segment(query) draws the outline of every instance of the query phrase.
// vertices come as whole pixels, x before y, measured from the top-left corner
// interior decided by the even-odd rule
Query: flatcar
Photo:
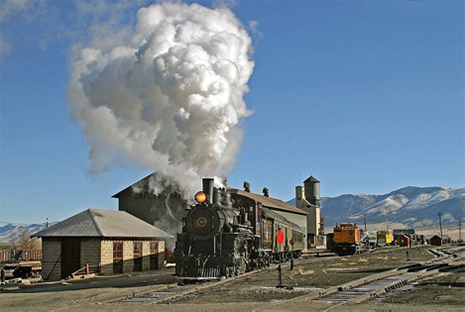
[[[260,203],[240,194],[224,188],[213,187],[213,179],[203,178],[203,190],[196,193],[195,198],[195,203],[189,206],[183,222],[182,232],[177,234],[176,246],[171,260],[176,264],[176,276],[181,280],[205,280],[236,276],[248,271],[268,266],[281,258],[296,258],[300,256],[304,247],[304,230],[300,227],[283,216],[267,208],[263,207]],[[284,242],[279,245],[276,238],[278,231],[282,231],[284,236]]]

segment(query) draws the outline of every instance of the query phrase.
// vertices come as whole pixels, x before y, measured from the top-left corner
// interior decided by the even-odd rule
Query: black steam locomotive
[[[182,280],[205,280],[236,276],[248,271],[267,266],[281,257],[296,258],[300,256],[304,247],[304,233],[303,229],[276,212],[264,207],[259,199],[267,197],[238,190],[213,187],[213,179],[205,178],[203,182],[203,191],[198,192],[195,196],[195,203],[189,207],[187,214],[183,221],[182,233],[178,234],[172,261],[176,263],[176,276]],[[283,244],[278,244],[276,239],[279,229],[285,235]]]

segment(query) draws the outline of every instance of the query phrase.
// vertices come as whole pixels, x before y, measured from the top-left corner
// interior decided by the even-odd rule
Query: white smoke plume
[[[81,48],[77,59],[72,63],[72,76],[69,85],[69,102],[73,115],[82,125],[90,146],[91,171],[95,173],[106,171],[116,164],[124,164],[128,159],[142,167],[167,174],[172,177],[189,193],[198,190],[201,176],[226,176],[233,168],[242,138],[241,121],[251,114],[242,98],[248,91],[247,84],[255,66],[252,60],[252,41],[244,27],[231,10],[225,7],[210,9],[197,4],[170,3],[166,2],[139,9],[137,16],[137,24],[133,30],[116,30],[102,38],[101,33],[90,46]]]

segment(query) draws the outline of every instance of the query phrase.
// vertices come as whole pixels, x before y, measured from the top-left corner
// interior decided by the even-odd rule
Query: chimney
[[[243,184],[244,190],[245,191],[250,193],[251,189],[250,188],[250,184],[246,181],[244,181],[244,186]]]
[[[266,187],[264,187],[263,190],[263,194],[265,197],[269,197],[269,189]]]

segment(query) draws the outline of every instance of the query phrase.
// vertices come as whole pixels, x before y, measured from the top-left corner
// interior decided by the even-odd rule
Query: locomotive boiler
[[[196,193],[195,198],[195,203],[190,206],[183,221],[182,233],[178,233],[176,244],[172,258],[176,265],[176,276],[182,280],[205,280],[236,276],[248,271],[267,266],[280,257],[294,258],[300,256],[304,246],[304,230],[280,214],[265,207],[258,201],[244,195],[245,192],[232,189],[218,188],[213,186],[213,179],[203,178],[203,190]],[[283,231],[285,238],[283,245],[279,245],[276,240],[276,235],[279,230]],[[259,195],[253,194],[257,197],[264,197]]]

